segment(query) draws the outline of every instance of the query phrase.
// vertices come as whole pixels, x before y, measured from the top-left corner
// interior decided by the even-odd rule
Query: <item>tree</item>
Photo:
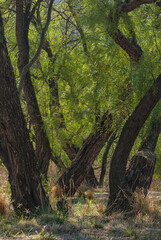
[[[141,100],[137,106],[132,114],[126,122],[124,126],[120,137],[112,158],[111,161],[109,179],[110,189],[109,204],[112,205],[112,204],[115,200],[120,189],[124,189],[124,186],[126,182],[126,167],[128,158],[133,145],[136,138],[137,137],[140,130],[151,112],[160,99],[161,97],[161,89],[160,91],[161,83],[161,75],[159,75],[153,85]],[[119,168],[115,167],[119,165]]]
[[[1,147],[5,161],[4,163],[7,168],[9,175],[9,180],[11,188],[14,210],[19,215],[23,214],[27,214],[31,211],[35,211],[37,207],[38,208],[42,209],[49,206],[49,202],[42,185],[39,172],[37,170],[37,161],[35,153],[32,145],[29,138],[29,135],[19,99],[18,92],[16,86],[15,78],[10,60],[8,53],[4,36],[2,18],[0,14],[1,39],[0,40],[0,77],[1,81],[0,88],[0,127],[1,143]]]
[[[154,115],[153,113],[149,126],[151,127],[146,129],[145,137],[143,139],[141,143],[141,145],[138,152],[133,156],[128,167],[126,171],[124,183],[121,187],[112,203],[109,201],[106,211],[106,215],[114,211],[118,211],[132,212],[133,210],[133,204],[135,201],[135,194],[133,193],[137,192],[137,194],[144,194],[145,196],[146,197],[151,184],[154,172],[156,161],[156,156],[154,153],[157,142],[160,132],[160,116],[157,120]]]
[[[60,185],[62,189],[64,194],[69,196],[73,196],[77,189],[80,185],[81,183],[88,174],[95,159],[104,145],[106,143],[112,132],[111,129],[112,120],[110,118],[110,114],[109,116],[107,112],[102,118],[99,126],[95,133],[88,135],[90,136],[86,139],[73,162],[72,162],[70,166],[62,175],[58,180],[58,184]]]
[[[37,163],[39,171],[47,178],[47,173],[49,164],[49,160],[52,159],[59,167],[64,165],[54,157],[52,156],[52,152],[47,134],[45,131],[43,121],[38,104],[37,99],[34,88],[32,82],[29,67],[33,61],[37,58],[39,53],[41,50],[43,43],[45,33],[44,29],[46,31],[50,21],[50,17],[53,1],[50,2],[50,6],[47,20],[41,36],[40,43],[38,50],[30,62],[29,61],[29,51],[30,49],[28,35],[29,30],[29,26],[33,17],[35,11],[38,6],[40,7],[42,0],[37,1],[33,8],[31,9],[32,4],[31,1],[26,3],[23,1],[16,0],[16,37],[19,51],[18,66],[20,74],[20,81],[19,86],[20,92],[22,87],[23,87],[24,96],[27,103],[27,109],[30,116],[31,122],[33,126],[35,134],[35,141],[36,149]]]

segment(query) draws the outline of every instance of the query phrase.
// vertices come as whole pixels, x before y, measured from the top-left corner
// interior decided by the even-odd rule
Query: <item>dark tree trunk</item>
[[[146,196],[150,187],[151,182],[154,171],[156,161],[156,157],[155,154],[149,151],[138,151],[133,157],[131,161],[128,169],[126,173],[126,180],[125,180],[128,187],[132,193],[138,188],[139,189],[143,188],[145,196]]]
[[[3,139],[1,135],[0,138],[0,159],[4,165],[8,170],[9,166],[9,158],[6,146],[5,145],[3,142]]]
[[[40,172],[47,176],[47,172],[52,151],[51,150],[49,142],[47,135],[45,131],[43,122],[37,101],[37,100],[31,79],[30,73],[28,70],[23,86],[24,96],[27,103],[27,109],[34,129],[35,135],[35,140],[36,152],[37,162],[38,168]],[[28,33],[30,21],[29,17],[31,5],[30,1],[24,6],[23,1],[19,0],[17,0],[16,3],[16,35],[19,52],[18,66],[20,75],[22,71],[24,66],[29,62],[29,50]],[[56,160],[55,162],[59,167],[59,164]],[[24,11],[24,7],[26,7],[25,13]]]
[[[133,192],[137,189],[136,188],[140,189],[143,188],[145,196],[147,195],[152,179],[155,167],[156,159],[156,157],[154,153],[160,132],[160,117],[158,120],[152,119],[150,125],[147,129],[147,133],[141,144],[141,146],[139,149],[138,153],[136,153],[132,159],[128,168],[126,172],[126,183],[131,191]]]
[[[124,126],[120,137],[114,153],[111,161],[109,178],[110,194],[109,200],[111,202],[115,201],[115,199],[121,187],[122,189],[123,187],[125,182],[127,161],[132,147],[137,136],[141,128],[145,122],[151,112],[161,97],[161,75],[159,75],[153,85],[145,95],[139,103],[138,105],[132,114],[126,122]]]
[[[84,142],[76,157],[72,162],[71,165],[60,178],[59,177],[58,183],[61,187],[64,194],[73,196],[78,187],[88,174],[95,159],[98,154],[111,134],[112,133],[111,129],[111,125],[112,121],[108,115],[107,112],[102,118],[101,122],[99,127],[94,134],[90,134],[90,135]]]
[[[107,161],[107,157],[112,144],[113,144],[113,143],[116,138],[116,134],[114,132],[110,138],[107,144],[105,151],[103,155],[102,161],[101,172],[100,176],[99,185],[101,187],[103,187],[103,183],[106,172]]]
[[[156,157],[155,154],[149,151],[139,151],[134,155],[132,159],[129,167],[126,173],[125,181],[122,187],[118,192],[115,198],[112,202],[109,201],[107,206],[106,213],[106,214],[110,214],[112,212],[119,211],[128,212],[132,212],[133,208],[133,204],[135,203],[135,197],[134,192],[135,192],[140,195],[143,194],[146,196],[151,183],[156,161]]]
[[[155,116],[153,120],[152,118],[150,125],[147,130],[147,133],[143,140],[139,149],[139,151],[143,151],[142,150],[154,152],[155,150],[155,149],[158,139],[160,133],[161,119],[161,118],[160,118],[156,120],[155,121]]]
[[[0,15],[1,38],[0,47],[0,133],[3,152],[4,156],[7,161],[6,165],[9,175],[9,180],[11,187],[12,197],[14,209],[16,213],[20,215],[29,213],[27,211],[33,211],[37,208],[41,209],[44,207],[49,206],[49,202],[45,194],[45,192],[42,186],[40,176],[37,170],[36,165],[36,159],[33,147],[30,141],[28,132],[22,111],[15,82],[15,79],[13,71],[6,46],[5,40],[3,36],[3,28],[2,19]]]
[[[85,181],[89,187],[96,188],[98,186],[98,182],[94,172],[94,170],[92,166],[88,174],[85,179]]]

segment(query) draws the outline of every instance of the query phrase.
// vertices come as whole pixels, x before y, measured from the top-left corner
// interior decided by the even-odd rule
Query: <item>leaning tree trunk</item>
[[[111,129],[112,121],[109,116],[106,112],[102,118],[99,128],[97,129],[95,133],[91,134],[90,135],[84,142],[82,146],[71,165],[65,172],[58,180],[58,183],[61,187],[64,194],[67,195],[73,196],[78,187],[88,174],[95,159],[111,134],[112,133]]]
[[[147,127],[147,132],[142,142],[138,152],[133,157],[127,170],[125,174],[124,182],[120,188],[114,200],[109,199],[108,205],[107,208],[106,213],[110,213],[110,212],[119,210],[126,211],[132,210],[132,204],[134,201],[134,192],[143,190],[144,195],[146,196],[151,183],[155,167],[156,159],[156,157],[154,153],[160,132],[160,118],[156,120],[152,118],[149,129]]]
[[[30,141],[28,132],[22,111],[20,103],[16,86],[15,79],[13,71],[9,57],[4,36],[3,29],[2,19],[0,15],[0,29],[1,33],[0,50],[0,125],[1,149],[5,151],[6,157],[3,155],[7,161],[6,165],[9,175],[9,180],[11,188],[12,197],[14,209],[17,214],[21,215],[33,211],[37,208],[41,209],[47,206],[49,206],[49,202],[41,183],[40,175],[36,167],[36,159],[33,147]]]
[[[133,145],[136,138],[141,128],[145,122],[151,112],[161,97],[161,75],[159,75],[153,85],[145,95],[139,103],[138,105],[132,114],[126,122],[124,126],[120,137],[114,153],[111,161],[109,178],[110,194],[109,199],[112,203],[114,201],[119,191],[123,186],[125,181],[126,173],[126,167],[128,158]]]
[[[156,161],[156,157],[154,153],[149,151],[138,151],[133,157],[130,163],[130,165],[127,171],[126,172],[126,176],[125,181],[123,185],[118,192],[115,198],[112,202],[110,200],[108,203],[107,208],[105,212],[107,215],[113,212],[119,211],[128,212],[132,212],[135,201],[135,193],[140,194],[138,195],[144,194],[144,196],[146,196],[151,183]]]

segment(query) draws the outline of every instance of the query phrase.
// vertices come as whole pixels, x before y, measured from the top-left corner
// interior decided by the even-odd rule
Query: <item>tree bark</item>
[[[155,149],[158,139],[160,133],[161,123],[161,118],[160,118],[156,120],[155,119],[154,117],[154,121],[152,118],[149,128],[147,129],[147,133],[143,140],[139,149],[139,151],[144,151],[142,150],[154,152],[155,150]]]
[[[138,134],[141,128],[145,122],[152,110],[160,99],[161,97],[161,75],[159,75],[152,86],[139,103],[136,108],[132,114],[126,122],[124,126],[120,137],[114,153],[111,161],[109,178],[110,194],[109,199],[112,203],[114,201],[119,191],[123,186],[125,181],[126,169],[127,162],[131,149]]]
[[[146,197],[147,194],[151,184],[156,162],[156,157],[154,153],[157,142],[160,132],[160,118],[156,120],[152,116],[152,119],[150,123],[150,125],[147,129],[147,132],[142,142],[138,152],[134,155],[126,172],[125,180],[124,185],[117,194],[117,196],[111,205],[110,201],[109,201],[106,212],[108,214],[113,211],[126,211],[124,212],[132,211],[133,207],[133,203],[135,202],[135,196],[134,191],[138,194],[142,194]]]
[[[98,186],[98,182],[94,172],[94,170],[92,166],[88,174],[85,178],[85,181],[89,187],[96,188]]]
[[[112,144],[113,144],[113,143],[116,138],[116,133],[114,133],[110,138],[107,144],[105,151],[103,155],[102,161],[101,172],[99,182],[99,186],[102,187],[103,187],[103,183],[106,172],[107,161],[107,157]]]
[[[154,153],[150,151],[144,150],[145,151],[140,151],[136,153],[133,157],[131,161],[128,169],[126,173],[126,183],[133,194],[137,188],[139,189],[143,188],[145,196],[146,196],[150,187],[151,182],[154,171],[156,161],[156,157]]]
[[[133,212],[133,208],[135,205],[135,201],[137,201],[137,199],[135,199],[136,194],[143,196],[147,197],[146,196],[150,187],[154,171],[156,161],[156,157],[154,153],[150,151],[138,151],[133,157],[130,163],[130,165],[127,171],[126,170],[126,175],[125,180],[123,185],[118,192],[114,200],[108,202],[107,208],[105,212],[107,215],[113,212],[122,211],[127,213],[131,213]],[[138,209],[135,209],[135,213],[137,213],[136,210]]]
[[[1,80],[0,89],[0,129],[1,143],[3,143],[3,150],[5,149],[6,154],[5,160],[8,160],[6,165],[9,175],[9,180],[11,187],[12,197],[14,209],[16,214],[20,215],[25,214],[29,214],[29,212],[33,212],[37,208],[43,209],[45,207],[49,206],[49,202],[41,183],[40,175],[36,167],[36,158],[33,147],[30,141],[29,136],[24,117],[22,111],[20,103],[16,86],[15,79],[11,63],[9,58],[5,40],[4,36],[2,19],[0,14],[0,27],[1,32],[0,51],[0,82]]]
[[[111,128],[112,123],[111,116],[109,116],[106,112],[102,118],[99,128],[97,129],[95,133],[91,134],[90,135],[84,142],[82,146],[71,165],[58,180],[58,183],[62,189],[63,193],[67,195],[73,196],[78,187],[88,174],[95,159],[111,134],[112,133]]]
[[[109,35],[114,39],[115,43],[119,45],[129,56],[132,61],[138,63],[142,55],[142,50],[139,45],[135,42],[131,41],[123,35],[121,31],[119,30],[117,30],[113,33]]]
[[[46,178],[49,164],[49,161],[51,157],[51,150],[49,141],[47,135],[45,131],[43,122],[37,101],[37,100],[31,79],[30,72],[28,71],[25,78],[23,86],[24,96],[27,103],[27,109],[34,129],[35,135],[35,143],[36,149],[37,165],[39,170]],[[16,36],[19,52],[18,66],[20,74],[20,76],[22,72],[24,67],[29,61],[29,50],[28,33],[30,21],[29,20],[30,6],[24,6],[23,1],[19,0],[16,0]],[[24,11],[24,7],[26,7],[26,10],[24,14]],[[57,161],[56,164],[58,165]]]

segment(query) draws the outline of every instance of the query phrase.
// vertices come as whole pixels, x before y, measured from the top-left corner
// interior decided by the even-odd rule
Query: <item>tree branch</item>
[[[111,36],[118,45],[128,54],[132,61],[136,62],[136,64],[139,60],[142,54],[142,50],[139,45],[133,42],[132,42],[122,34],[120,30],[118,30],[113,34]]]
[[[37,0],[37,1],[33,7],[30,14],[29,19],[30,20],[31,20],[34,14],[37,7],[38,6],[39,6],[42,1],[43,0]]]
[[[135,42],[137,41],[131,41],[123,35],[123,34],[120,30],[117,29],[113,32],[108,34],[113,38],[113,39],[129,56],[132,61],[137,63],[142,55],[142,50],[140,46]],[[123,4],[118,13],[119,13],[115,18],[117,17],[118,19],[121,15],[121,13],[126,13],[130,12],[144,4],[149,4],[154,3],[157,1],[155,0],[134,0],[127,3]],[[110,23],[112,23],[116,20],[113,18],[114,17],[110,18],[112,22]]]
[[[22,89],[26,74],[30,68],[36,60],[38,57],[41,51],[45,37],[45,35],[49,25],[51,17],[51,13],[52,7],[54,0],[51,0],[49,6],[48,10],[46,23],[43,29],[42,30],[41,34],[40,41],[38,48],[35,54],[28,64],[25,65],[23,69],[19,80],[19,83],[18,90],[20,96],[21,94]]]
[[[123,12],[127,12],[127,13],[132,11],[144,4],[149,4],[154,3],[158,0],[141,0],[137,1],[139,0],[135,0],[131,2],[124,5],[123,6],[121,10]]]

